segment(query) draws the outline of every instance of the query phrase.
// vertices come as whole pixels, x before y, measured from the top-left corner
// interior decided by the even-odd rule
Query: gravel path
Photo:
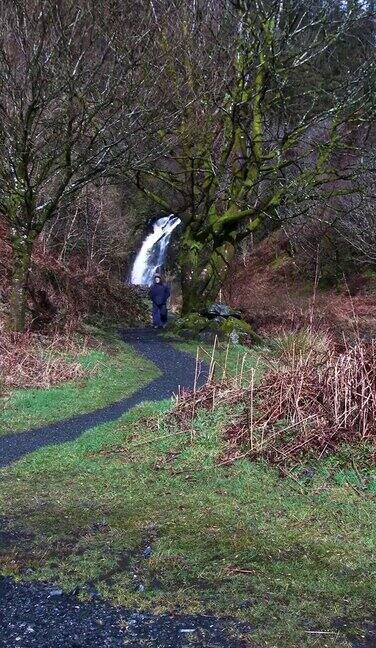
[[[133,407],[141,402],[161,400],[168,398],[177,391],[178,387],[192,387],[195,373],[195,359],[188,354],[174,348],[170,342],[164,338],[159,336],[157,331],[150,329],[132,329],[121,333],[124,342],[131,344],[139,353],[153,362],[162,371],[162,375],[129,397],[101,409],[27,431],[8,434],[0,437],[0,468],[5,466],[42,447],[72,441],[81,435],[84,431],[107,422],[116,420]],[[206,371],[204,367],[200,377],[201,384],[205,379]]]
[[[11,578],[2,578],[0,582],[0,648],[177,648],[250,648],[249,644],[238,637],[249,629],[244,624],[236,623],[230,620],[213,618],[209,616],[167,615],[152,615],[114,607],[97,599],[90,602],[80,602],[75,594],[70,595],[42,583],[15,583]]]
[[[31,582],[19,583],[8,577],[0,577],[0,648],[254,648],[251,642],[252,629],[249,625],[230,619],[212,617],[208,615],[178,615],[141,613],[134,610],[114,607],[98,598],[93,590],[92,601],[83,602],[78,599],[76,592],[68,594],[48,584]],[[376,648],[376,627],[372,622],[364,628],[363,638],[351,642],[352,648]],[[318,633],[318,645],[323,646],[328,645],[323,634]]]

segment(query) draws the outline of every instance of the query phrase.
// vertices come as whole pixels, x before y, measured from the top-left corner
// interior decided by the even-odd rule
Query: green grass
[[[0,435],[20,430],[25,430],[41,425],[58,421],[82,413],[93,411],[128,396],[159,375],[159,371],[152,363],[141,357],[128,345],[123,344],[117,338],[101,333],[106,345],[102,350],[90,350],[72,359],[93,372],[81,380],[66,382],[48,389],[13,389],[0,404]]]
[[[227,416],[225,409],[197,414],[191,433],[181,434],[164,415],[168,403],[142,405],[115,423],[91,430],[74,442],[55,448],[45,448],[2,471],[1,512],[15,538],[2,553],[2,573],[25,575],[26,567],[34,571],[26,577],[48,580],[69,589],[92,581],[105,597],[116,604],[156,611],[208,612],[248,621],[255,628],[250,634],[251,646],[276,647],[350,646],[346,635],[358,629],[376,604],[376,583],[374,562],[376,501],[367,489],[358,492],[343,479],[340,484],[318,469],[307,487],[300,488],[294,481],[280,479],[276,471],[265,465],[242,460],[229,467],[217,465],[222,451],[221,431]],[[152,546],[151,559],[143,558],[143,548]],[[310,631],[329,633],[319,635]]]

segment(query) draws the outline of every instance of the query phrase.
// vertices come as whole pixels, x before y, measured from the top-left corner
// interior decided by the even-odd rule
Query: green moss
[[[228,339],[234,330],[240,337],[249,336],[255,343],[263,343],[262,339],[254,332],[250,324],[234,317],[209,319],[197,313],[190,313],[172,323],[170,330],[178,334],[189,334],[193,337],[197,337],[201,334],[212,334],[214,339],[215,335],[222,339]]]
[[[261,339],[255,333],[251,325],[244,321],[234,317],[229,317],[222,322],[219,327],[222,332],[227,336],[231,334],[234,331],[241,336],[247,335],[254,339],[257,338],[261,341]]]
[[[203,316],[198,313],[190,313],[178,319],[171,324],[170,328],[173,332],[180,333],[185,331],[190,332],[194,335],[199,333],[205,329],[208,324],[208,320]]]

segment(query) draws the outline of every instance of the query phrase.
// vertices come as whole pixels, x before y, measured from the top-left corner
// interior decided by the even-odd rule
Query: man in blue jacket
[[[170,296],[170,290],[167,284],[163,283],[160,275],[156,274],[154,278],[154,282],[150,289],[150,297],[152,301],[152,308],[153,324],[154,328],[163,328],[167,322],[167,301]]]

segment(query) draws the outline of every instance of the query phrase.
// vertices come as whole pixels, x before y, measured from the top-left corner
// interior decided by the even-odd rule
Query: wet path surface
[[[0,648],[7,648],[116,648],[120,647],[137,648],[185,648],[250,648],[250,644],[241,639],[241,635],[248,634],[246,625],[228,620],[208,616],[172,615],[155,615],[114,607],[102,601],[80,602],[76,595],[65,594],[56,588],[40,583],[16,583],[9,578],[3,578],[0,582]]]
[[[121,333],[122,339],[133,346],[137,352],[153,362],[161,370],[162,375],[143,387],[132,395],[98,410],[80,415],[55,423],[45,425],[39,428],[27,431],[8,434],[0,437],[0,468],[10,464],[28,454],[48,445],[59,444],[74,440],[87,430],[102,424],[116,420],[136,405],[144,401],[154,401],[161,400],[171,397],[181,387],[193,387],[195,372],[195,359],[188,354],[174,348],[170,341],[158,335],[157,331],[150,329],[131,329]],[[207,370],[204,366],[199,379],[200,384],[205,381]]]

